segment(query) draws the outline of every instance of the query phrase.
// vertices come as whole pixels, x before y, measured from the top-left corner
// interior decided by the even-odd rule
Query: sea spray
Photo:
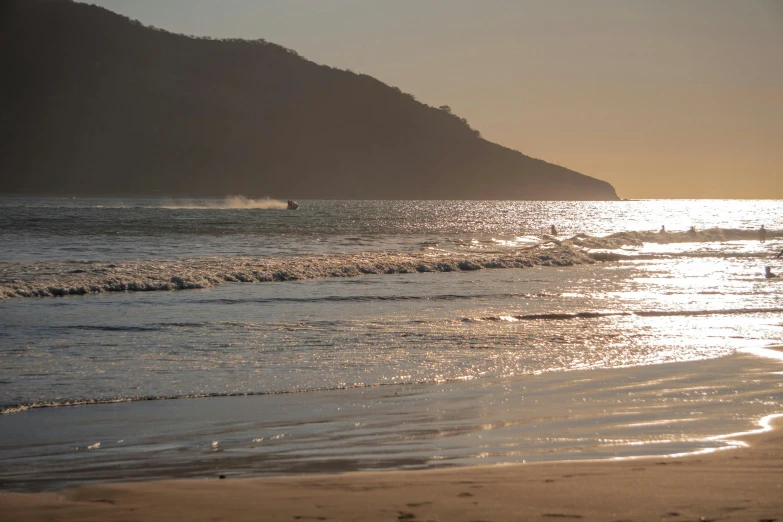
[[[232,210],[243,209],[272,209],[283,210],[287,208],[286,202],[268,198],[254,199],[239,195],[227,196],[221,200],[202,199],[174,200],[167,200],[157,208],[172,209],[228,209]]]

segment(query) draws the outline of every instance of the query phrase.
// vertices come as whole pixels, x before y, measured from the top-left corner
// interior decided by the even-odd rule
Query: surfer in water
[[[766,230],[763,224],[760,228],[759,231],[759,239],[761,243],[765,242],[766,238]]]
[[[557,230],[554,224],[552,224],[550,230],[551,235],[553,236],[557,236]]]
[[[771,267],[769,266],[765,266],[765,278],[769,279],[770,278],[774,278],[778,277],[777,275],[771,272]]]

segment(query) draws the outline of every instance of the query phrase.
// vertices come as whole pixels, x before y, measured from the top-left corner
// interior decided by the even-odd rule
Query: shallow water
[[[752,428],[762,416],[782,411],[780,343],[783,329],[783,282],[763,278],[763,265],[783,272],[783,261],[772,257],[783,248],[783,202],[625,202],[603,203],[420,202],[303,202],[299,212],[279,210],[269,201],[64,200],[8,198],[0,200],[2,250],[0,261],[0,368],[0,425],[0,484],[7,489],[40,489],[93,480],[143,479],[158,476],[210,476],[217,471],[244,475],[396,468],[677,453],[728,444],[708,437]],[[138,292],[117,290],[180,288],[172,279],[192,282],[193,290]],[[765,216],[767,242],[760,243],[753,215]],[[94,295],[51,296],[81,287]],[[544,236],[552,222],[559,229],[557,239]],[[669,234],[656,233],[664,222]]]

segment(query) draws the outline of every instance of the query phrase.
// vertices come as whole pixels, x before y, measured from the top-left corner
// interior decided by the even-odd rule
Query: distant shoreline
[[[283,195],[279,196],[267,195],[227,194],[203,196],[184,194],[141,193],[109,193],[103,194],[81,193],[60,193],[0,192],[0,198],[42,198],[65,199],[75,198],[90,199],[120,199],[124,198],[149,199],[221,199],[233,197],[246,197],[250,199],[264,199],[284,201],[292,198],[298,201],[434,201],[456,201],[539,202],[545,201],[558,202],[600,201],[621,203],[626,202],[661,201],[783,201],[779,198],[622,198],[615,200],[585,200],[563,199],[550,200],[530,199],[497,199],[475,198],[452,199],[410,198],[406,199],[390,198],[358,198],[326,197],[314,199],[310,198],[300,198],[295,195]]]

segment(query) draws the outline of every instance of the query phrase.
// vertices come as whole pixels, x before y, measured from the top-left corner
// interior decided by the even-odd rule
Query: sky
[[[288,47],[314,62],[370,75],[413,95],[431,106],[448,105],[489,140],[611,183],[622,198],[783,198],[783,0],[329,0],[88,0],[97,5],[171,32],[220,38],[263,39]]]

